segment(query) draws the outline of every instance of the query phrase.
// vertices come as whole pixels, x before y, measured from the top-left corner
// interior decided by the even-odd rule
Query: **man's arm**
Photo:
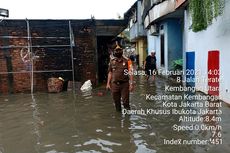
[[[148,59],[148,56],[147,56],[144,62],[144,68],[143,66],[144,70],[146,68],[146,64]]]
[[[110,83],[111,83],[112,76],[112,72],[110,71],[109,70],[107,81],[106,89],[111,89]]]
[[[129,83],[129,90],[132,92],[134,89],[134,81],[132,73],[129,77],[130,78]]]
[[[133,71],[135,70],[133,69],[133,65],[131,64],[129,65],[129,67],[128,67],[130,73],[129,73],[129,89],[130,91],[133,91],[134,87],[133,83],[134,83],[134,76],[133,76]],[[132,63],[132,62],[131,62]]]
[[[143,67],[145,70],[146,66],[146,59],[144,62],[144,67]]]

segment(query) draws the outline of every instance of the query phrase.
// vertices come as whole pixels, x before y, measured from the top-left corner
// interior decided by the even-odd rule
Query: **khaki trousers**
[[[129,100],[129,82],[124,82],[120,83],[118,82],[116,83],[112,83],[111,89],[112,93],[112,95],[116,109],[117,111],[121,111],[121,100],[122,98],[123,105],[125,109],[130,109]]]

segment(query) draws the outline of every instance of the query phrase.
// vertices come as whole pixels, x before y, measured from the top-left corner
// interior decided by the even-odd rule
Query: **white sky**
[[[133,5],[136,0],[0,0],[0,8],[9,9],[9,19],[26,19],[24,18],[33,19],[90,19],[92,14],[96,19],[117,19],[119,13],[123,18],[123,14]]]

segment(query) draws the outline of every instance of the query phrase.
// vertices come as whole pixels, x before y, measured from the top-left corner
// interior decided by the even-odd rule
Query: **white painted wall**
[[[230,1],[224,1],[226,2],[225,7],[224,14],[213,21],[213,24],[203,31],[195,33],[190,30],[189,28],[191,24],[191,20],[188,9],[187,11],[186,9],[185,16],[185,27],[184,32],[187,34],[184,34],[184,51],[195,51],[195,69],[200,71],[203,72],[199,75],[196,75],[196,78],[200,79],[205,76],[205,77],[209,77],[208,76],[204,74],[208,71],[207,70],[208,50],[219,50],[220,52],[220,70],[221,74],[220,77],[224,79],[220,82],[220,95],[225,102],[230,103],[230,47]],[[200,82],[196,82],[196,88],[206,93],[208,92],[202,89],[205,85],[207,88],[207,83],[203,83],[202,81]]]
[[[156,47],[154,39],[155,36],[150,35],[150,31],[148,29],[147,34],[147,44],[148,54],[150,54],[151,50],[156,50],[156,48],[154,47]]]
[[[165,40],[164,45],[164,52],[165,50],[164,57],[165,63],[164,67],[161,68],[165,71],[169,71],[169,67],[168,52],[169,52],[168,49],[169,48],[168,45],[168,31],[167,33],[168,29],[168,28],[167,24],[164,24],[164,31],[163,29],[164,37],[164,42]]]
[[[149,56],[151,52],[153,49],[156,53],[156,57],[157,61],[156,64],[157,62],[157,68],[160,68],[160,40],[158,36],[155,36],[151,35],[149,29],[147,32],[147,46],[148,44],[147,48],[148,50],[148,54]]]

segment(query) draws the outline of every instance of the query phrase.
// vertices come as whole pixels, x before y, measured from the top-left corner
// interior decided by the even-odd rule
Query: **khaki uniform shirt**
[[[112,72],[112,82],[128,82],[129,80],[129,76],[127,75],[128,69],[128,60],[127,58],[123,56],[121,59],[119,59],[115,57],[111,57],[108,70],[110,72]]]

